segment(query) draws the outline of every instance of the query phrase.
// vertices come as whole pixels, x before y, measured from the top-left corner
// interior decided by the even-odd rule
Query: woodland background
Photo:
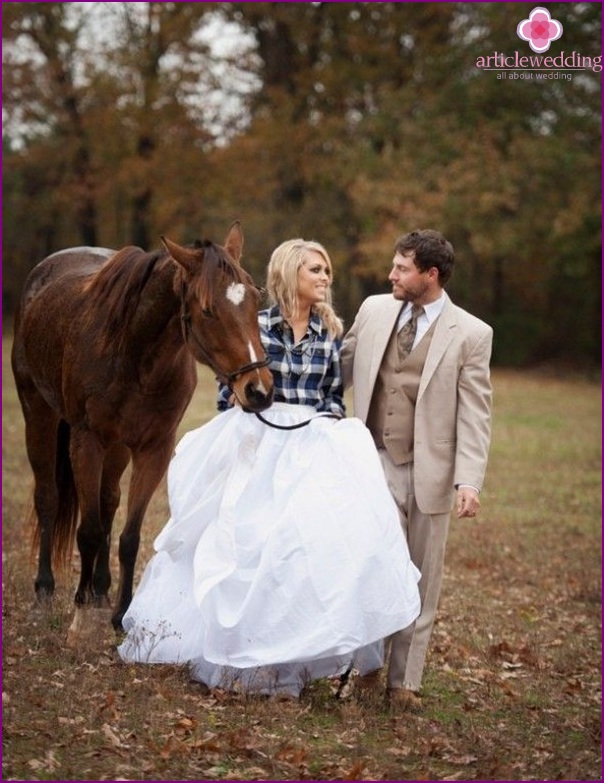
[[[157,247],[160,233],[182,242],[205,236],[221,241],[231,220],[241,219],[246,235],[245,265],[261,283],[269,253],[280,241],[298,235],[324,242],[336,265],[335,301],[349,325],[363,296],[385,290],[395,237],[415,227],[437,227],[454,242],[459,263],[449,289],[454,299],[495,327],[494,364],[523,366],[494,369],[495,404],[493,443],[480,521],[451,525],[444,590],[427,669],[423,713],[394,716],[381,704],[360,706],[352,695],[338,702],[323,682],[296,704],[278,705],[197,690],[178,666],[146,671],[119,662],[109,622],[89,650],[66,650],[78,561],[61,579],[54,605],[33,607],[33,569],[22,521],[31,490],[21,413],[9,365],[10,333],[3,340],[3,780],[601,780],[601,396],[599,376],[556,372],[572,363],[593,369],[600,361],[601,305],[601,73],[573,73],[572,81],[502,81],[476,67],[476,57],[530,50],[516,35],[516,26],[535,6],[527,3],[3,3],[3,313],[10,317],[29,269],[51,251],[74,244]],[[601,3],[542,3],[565,29],[548,53],[601,54]],[[210,371],[199,366],[200,380],[180,433],[206,421],[214,411],[215,386]],[[137,580],[168,513],[165,484],[153,499],[145,522]]]
[[[27,271],[47,254],[71,244],[158,247],[160,233],[183,242],[206,236],[221,241],[231,221],[241,219],[246,235],[245,264],[260,283],[272,248],[288,237],[303,236],[324,242],[336,266],[335,302],[349,325],[363,296],[388,289],[386,280],[397,235],[420,226],[441,230],[456,247],[459,264],[449,289],[455,301],[494,325],[494,364],[521,365],[558,361],[596,364],[600,358],[601,278],[601,72],[573,72],[571,81],[502,80],[476,67],[476,59],[496,52],[533,54],[516,35],[516,25],[532,11],[533,3],[382,3],[3,2],[3,312],[12,313]],[[602,3],[542,3],[563,26],[563,35],[547,53],[601,54]]]

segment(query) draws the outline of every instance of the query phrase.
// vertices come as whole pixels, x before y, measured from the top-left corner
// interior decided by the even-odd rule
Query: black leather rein
[[[255,416],[264,424],[275,429],[287,431],[299,429],[308,425],[314,420],[318,418],[328,418],[341,419],[339,415],[327,412],[319,413],[315,416],[307,420],[291,425],[280,425],[272,422],[264,417],[259,413],[255,411]]]

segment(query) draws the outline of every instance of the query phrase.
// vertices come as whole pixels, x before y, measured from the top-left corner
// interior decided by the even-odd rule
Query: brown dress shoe
[[[420,696],[415,692],[409,689],[402,687],[389,688],[387,692],[390,707],[395,710],[401,712],[409,711],[410,712],[420,712],[422,705],[422,701]]]
[[[374,707],[383,696],[381,677],[381,670],[376,670],[367,674],[357,677],[354,682],[353,696],[358,703]]]

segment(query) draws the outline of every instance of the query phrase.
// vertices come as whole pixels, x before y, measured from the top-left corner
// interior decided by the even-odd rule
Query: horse
[[[91,631],[87,607],[108,607],[111,578],[109,560],[113,519],[120,501],[120,479],[131,460],[126,520],[119,539],[119,582],[111,621],[116,632],[121,630],[123,617],[131,601],[141,527],[148,503],[167,469],[174,448],[176,431],[196,387],[196,360],[212,369],[218,379],[229,385],[238,403],[249,412],[261,412],[272,403],[273,383],[258,329],[259,291],[240,263],[244,237],[239,223],[232,224],[222,247],[207,240],[184,247],[162,236],[163,249],[149,253],[131,245],[118,250],[82,247],[70,248],[53,253],[35,266],[27,278],[15,316],[12,367],[25,422],[26,450],[34,477],[33,521],[39,562],[34,588],[40,603],[50,600],[56,587],[52,568],[68,563],[76,540],[82,569],[74,599],[75,613],[67,638],[73,644]]]

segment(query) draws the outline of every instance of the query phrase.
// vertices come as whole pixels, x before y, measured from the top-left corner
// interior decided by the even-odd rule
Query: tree
[[[266,143],[269,124],[279,153],[276,172],[287,171],[289,191],[274,185],[282,209],[295,196],[298,217],[305,212],[322,228],[331,217],[340,237],[352,237],[345,264],[367,293],[380,289],[397,234],[417,226],[435,226],[452,239],[461,260],[451,288],[457,300],[494,324],[496,359],[520,362],[573,351],[577,344],[599,348],[594,324],[600,308],[595,263],[581,261],[587,249],[589,259],[600,259],[600,123],[598,75],[586,70],[576,81],[510,81],[505,84],[476,68],[478,55],[506,50],[513,43],[517,22],[531,10],[527,4],[379,4],[287,4],[273,10],[270,4],[254,4],[254,9],[239,8],[244,18],[258,27],[259,52],[270,75],[255,103],[252,135],[263,125],[260,135]],[[601,7],[562,4],[551,11],[562,20],[569,41],[578,41],[588,54],[598,52]],[[573,284],[586,306],[572,331],[544,314],[558,306],[558,285],[562,278]],[[347,205],[345,215],[334,210],[325,214],[323,196],[327,182],[339,203]],[[272,36],[281,40],[281,61],[262,55]],[[576,339],[561,341],[562,332]],[[560,270],[573,268],[572,278]],[[307,202],[316,201],[314,214]]]
[[[118,33],[112,59],[120,85],[121,122],[133,128],[133,147],[126,171],[131,203],[131,236],[134,243],[147,249],[157,233],[152,202],[167,140],[179,134],[177,130],[187,126],[186,100],[190,91],[196,90],[202,78],[203,59],[208,55],[206,44],[195,38],[204,16],[213,11],[215,4],[156,2],[138,4],[116,3],[114,26]],[[206,141],[208,137],[201,126],[197,131],[197,140]]]
[[[86,67],[86,57],[81,47],[82,16],[71,11],[70,3],[55,2],[51,3],[10,3],[3,6],[3,39],[11,44],[5,54],[3,73],[3,103],[16,128],[23,128],[26,142],[32,132],[26,129],[30,126],[34,129],[31,144],[34,149],[44,146],[53,157],[55,164],[55,181],[62,191],[62,200],[68,202],[74,214],[80,241],[88,245],[97,245],[97,219],[95,199],[95,177],[88,129],[85,120],[84,92],[78,84],[77,71]],[[20,51],[22,46],[31,54],[24,59]]]
[[[521,362],[569,353],[595,356],[599,350],[601,211],[601,128],[599,74],[587,70],[568,80],[501,81],[477,67],[478,57],[528,46],[516,36],[516,24],[533,9],[529,3],[89,3],[84,16],[78,3],[5,3],[5,76],[5,193],[17,222],[5,229],[5,242],[11,249],[28,245],[27,263],[50,245],[80,239],[92,213],[101,242],[151,245],[160,233],[171,233],[186,242],[202,231],[223,234],[225,222],[239,217],[246,228],[246,261],[259,279],[272,249],[287,237],[298,235],[323,241],[337,266],[335,300],[349,324],[363,295],[387,289],[386,276],[396,235],[418,226],[438,228],[454,242],[459,262],[450,287],[455,299],[494,325],[496,361]],[[600,48],[601,4],[561,3],[547,6],[564,27],[564,37],[552,45],[553,57],[565,46],[595,57]],[[86,19],[98,13],[114,34],[95,37],[92,51]],[[561,294],[585,303],[579,316],[556,317]],[[49,39],[44,50],[35,42],[41,29]],[[225,47],[226,34],[232,31],[237,44]]]

